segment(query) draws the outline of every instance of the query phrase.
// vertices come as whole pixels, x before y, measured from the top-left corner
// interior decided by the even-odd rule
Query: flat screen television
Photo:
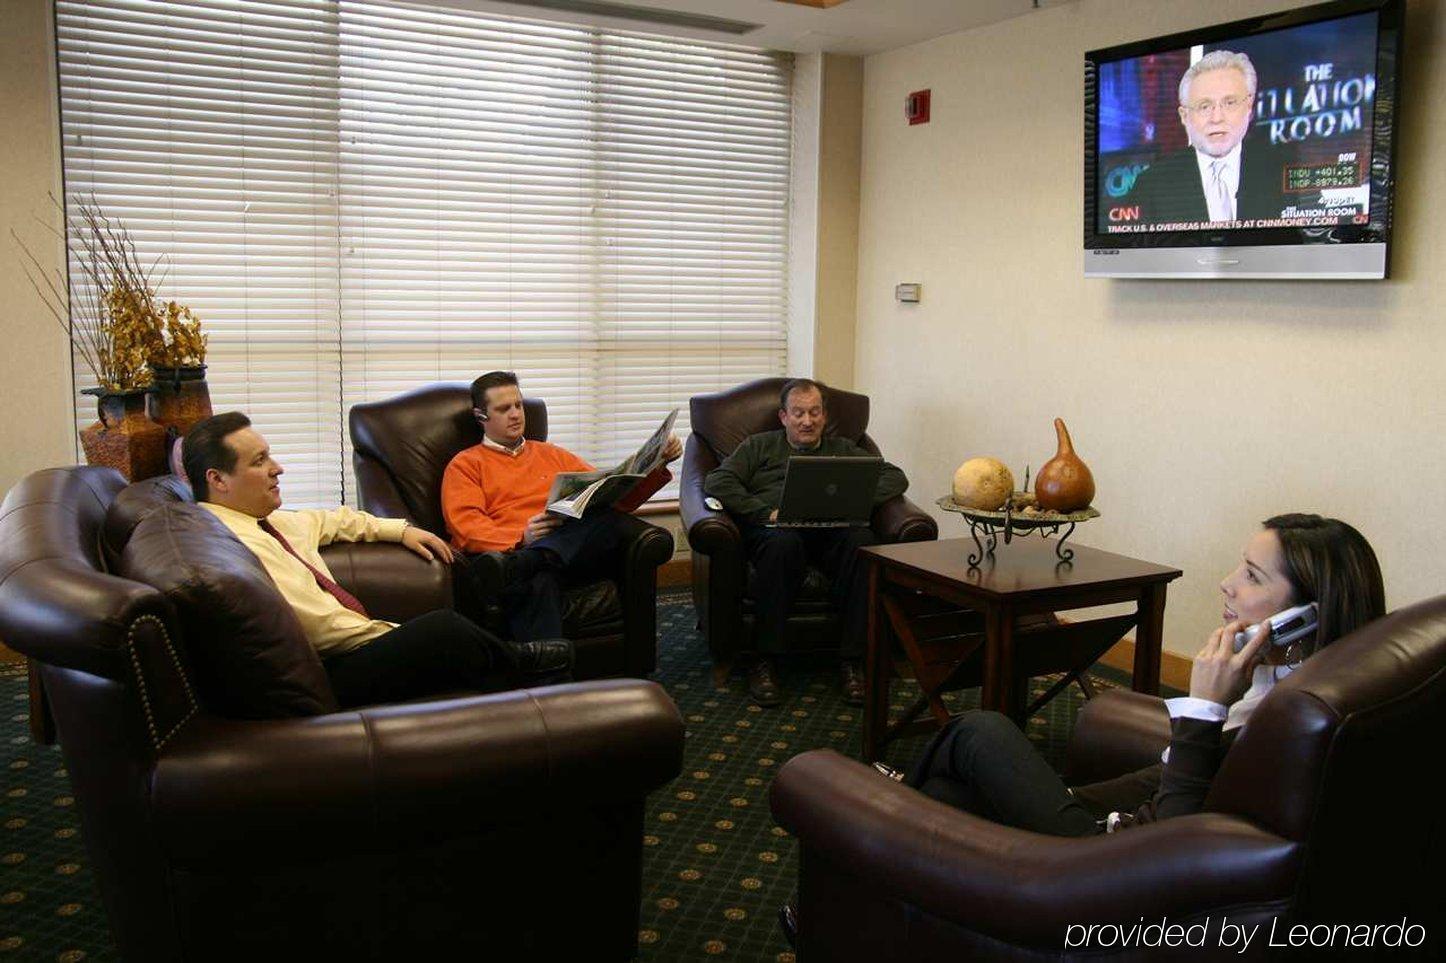
[[[1404,0],[1343,0],[1089,52],[1085,57],[1084,266],[1086,277],[1164,277],[1380,279],[1387,275],[1394,181],[1393,147]]]

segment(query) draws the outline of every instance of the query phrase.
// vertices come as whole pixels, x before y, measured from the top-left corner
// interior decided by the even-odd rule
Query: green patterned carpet
[[[660,656],[657,678],[675,699],[688,726],[683,772],[675,782],[652,794],[646,810],[639,960],[793,961],[776,922],[777,907],[792,893],[796,868],[796,844],[770,819],[767,788],[776,769],[796,753],[823,746],[853,755],[859,750],[860,710],[840,700],[834,663],[802,660],[780,667],[787,701],[766,711],[749,703],[741,676],[724,689],[713,688],[707,650],[694,625],[695,613],[685,594],[666,594],[659,598]],[[80,837],[78,814],[58,748],[35,746],[28,737],[25,677],[22,666],[0,665],[0,703],[7,707],[0,728],[4,749],[3,843],[0,847],[0,960],[116,961]],[[1073,687],[1030,721],[1028,732],[1050,759],[1059,758],[1081,696]],[[923,737],[890,746],[889,760],[903,766],[922,748]],[[918,693],[910,683],[894,684],[895,712]],[[962,709],[976,697],[972,691],[953,700]]]
[[[809,660],[779,666],[786,697],[781,706],[764,710],[750,703],[742,676],[735,674],[726,689],[714,689],[706,646],[695,628],[695,612],[686,595],[661,596],[658,616],[662,641],[657,677],[678,704],[687,725],[683,773],[649,799],[645,827],[643,896],[640,919],[640,961],[716,960],[793,962],[793,957],[777,923],[777,909],[793,892],[797,863],[796,843],[772,821],[766,796],[776,769],[798,752],[825,747],[856,756],[860,750],[861,708],[847,705],[838,694],[836,662]],[[1027,732],[1052,762],[1060,760],[1082,694],[1073,686],[1030,720]],[[885,759],[903,768],[922,750],[926,735],[889,745]],[[893,712],[898,713],[919,694],[914,683],[895,681],[892,691]],[[957,710],[977,705],[977,689],[947,697]],[[1122,681],[1107,669],[1094,678],[1102,686]],[[1035,679],[1035,695],[1047,688],[1052,678]]]

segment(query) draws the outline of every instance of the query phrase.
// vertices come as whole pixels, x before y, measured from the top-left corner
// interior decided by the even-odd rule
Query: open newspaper
[[[665,484],[670,476],[665,469],[663,458],[679,409],[673,409],[658,428],[634,454],[613,469],[587,472],[562,472],[555,477],[548,499],[547,510],[564,516],[580,519],[591,513],[624,503],[630,511]]]

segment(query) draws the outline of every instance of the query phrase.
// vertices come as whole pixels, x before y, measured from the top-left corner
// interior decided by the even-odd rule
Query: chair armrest
[[[401,622],[437,609],[452,608],[454,604],[452,567],[439,561],[427,561],[398,543],[363,542],[359,543],[334,543],[324,547],[320,552],[337,582],[356,596],[373,616]]]
[[[708,473],[718,466],[717,458],[696,433],[688,438],[684,451],[679,494],[679,513],[691,550],[710,556],[731,551],[741,553],[741,537],[738,527],[727,511],[710,509],[705,503],[704,483]]]
[[[625,565],[628,572],[644,573],[652,571],[673,558],[674,542],[671,532],[633,515],[620,513],[618,525],[626,560]]]
[[[900,495],[886,501],[875,509],[871,524],[876,534],[884,543],[909,542],[935,540],[938,536],[937,521],[904,496]]]
[[[1158,762],[1170,740],[1170,722],[1162,698],[1119,688],[1103,691],[1084,705],[1077,718],[1067,752],[1068,781],[1073,786],[1114,778]]]
[[[796,756],[783,767],[770,789],[774,817],[809,850],[891,900],[898,900],[995,939],[1059,952],[1070,923],[1181,919],[1210,908],[1282,900],[1291,895],[1302,856],[1302,848],[1235,816],[1204,812],[1084,839],[1050,837],[995,824],[924,796],[830,750],[816,750]]]
[[[470,834],[490,824],[534,818],[544,811],[613,804],[638,799],[677,775],[681,766],[683,726],[675,705],[657,684],[636,680],[608,680],[407,705],[384,706],[305,719],[247,722],[209,718],[195,720],[161,754],[151,776],[152,819],[160,846],[178,863],[196,865],[238,858],[264,866],[271,860],[323,859]]]
[[[657,620],[656,615],[657,569],[673,557],[674,543],[672,533],[629,514],[619,515],[620,535],[623,541],[617,573],[623,620],[622,674],[636,678],[645,678],[657,668]]]

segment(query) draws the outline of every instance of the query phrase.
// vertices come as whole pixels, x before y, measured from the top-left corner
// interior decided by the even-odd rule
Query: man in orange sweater
[[[483,597],[500,597],[516,642],[561,637],[561,587],[571,573],[594,566],[617,549],[620,538],[617,513],[606,509],[579,521],[548,513],[545,506],[554,478],[560,472],[593,470],[591,465],[559,446],[523,438],[526,425],[522,394],[514,373],[494,370],[476,379],[471,386],[473,412],[484,432],[482,442],[455,455],[445,471],[442,486],[443,512],[453,546],[472,557],[469,565],[476,591]],[[669,463],[681,455],[682,446],[676,437],[670,439],[663,458]]]

